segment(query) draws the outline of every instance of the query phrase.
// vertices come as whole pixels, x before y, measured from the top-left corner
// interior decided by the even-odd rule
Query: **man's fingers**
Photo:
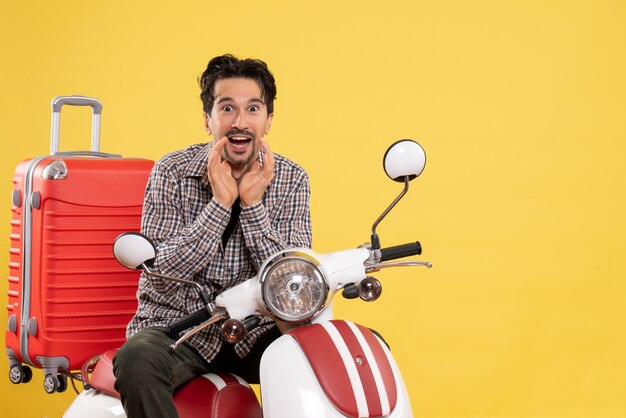
[[[214,176],[218,176],[221,171],[222,171],[223,163],[221,154],[227,140],[224,136],[224,138],[215,141],[209,153],[207,164],[207,168],[210,180]]]
[[[263,172],[269,175],[270,180],[273,176],[274,168],[274,162],[275,160],[273,152],[271,151],[267,142],[264,139],[261,144],[263,151],[264,151],[263,156]]]
[[[228,138],[224,137],[222,139],[215,141],[214,141],[213,145],[209,154],[209,158],[210,160],[214,160],[221,157],[221,151],[224,147]]]
[[[224,173],[228,175],[232,175],[232,168],[229,162],[225,160],[221,162],[221,166]]]

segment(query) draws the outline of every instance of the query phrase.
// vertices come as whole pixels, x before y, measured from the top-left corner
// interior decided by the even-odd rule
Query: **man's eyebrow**
[[[219,98],[218,96],[218,99],[216,103],[220,104],[221,103],[229,101],[233,101],[233,99],[229,97],[224,96],[226,97],[224,97]]]
[[[215,102],[218,104],[220,104],[224,102],[229,102],[234,101],[234,99],[230,97],[225,96],[223,97],[218,97],[217,101]],[[263,100],[260,98],[252,98],[248,100],[248,103],[256,103],[265,104],[264,100]]]

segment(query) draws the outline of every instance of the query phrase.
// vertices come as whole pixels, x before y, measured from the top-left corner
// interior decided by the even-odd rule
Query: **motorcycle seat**
[[[117,349],[113,349],[107,351],[101,355],[87,383],[93,388],[106,393],[119,399],[121,394],[114,388],[115,378],[113,371],[113,358],[117,351]],[[82,379],[86,379],[84,375]]]
[[[174,394],[174,401],[180,418],[192,418],[200,416],[227,418],[262,418],[262,411],[255,393],[244,380],[234,374],[218,372],[220,373],[208,373],[195,378],[177,389]],[[115,380],[112,361],[117,349],[106,351],[101,355],[87,383],[93,389],[101,391],[119,399],[119,392],[114,388]]]

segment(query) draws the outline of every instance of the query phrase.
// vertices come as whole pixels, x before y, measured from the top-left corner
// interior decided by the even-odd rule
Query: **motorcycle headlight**
[[[316,260],[310,258],[306,255],[301,253],[294,253],[275,261],[266,268],[261,275],[261,284],[262,296],[266,307],[271,314],[281,320],[292,322],[304,322],[313,318],[323,307],[327,299],[329,288],[324,274]]]

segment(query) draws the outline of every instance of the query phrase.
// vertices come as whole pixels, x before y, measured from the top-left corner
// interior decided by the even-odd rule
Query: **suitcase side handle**
[[[95,152],[99,152],[100,144],[100,124],[102,108],[102,104],[98,99],[84,96],[58,96],[53,99],[51,104],[52,108],[51,144],[51,155],[58,153],[59,149],[60,123],[60,113],[63,105],[82,106],[91,106],[93,111],[92,116],[92,128],[91,151]]]

